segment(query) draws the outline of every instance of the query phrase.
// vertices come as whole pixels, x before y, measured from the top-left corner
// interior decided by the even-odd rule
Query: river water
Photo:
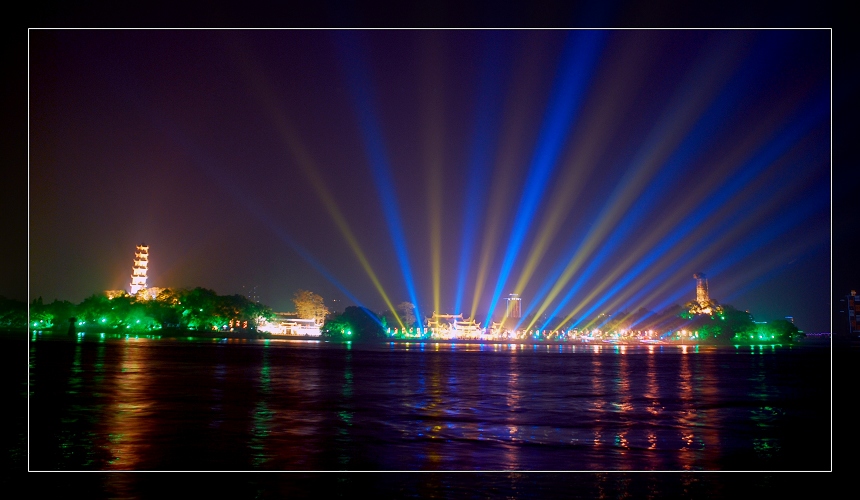
[[[825,346],[746,346],[500,345],[424,343],[336,344],[314,341],[159,339],[90,334],[74,339],[33,334],[29,347],[29,470],[356,471],[809,471],[830,470],[830,432],[829,349]]]

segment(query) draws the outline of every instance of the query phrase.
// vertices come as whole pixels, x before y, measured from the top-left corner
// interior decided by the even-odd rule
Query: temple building
[[[432,335],[442,338],[475,338],[483,333],[483,329],[471,318],[464,318],[462,314],[440,314],[434,311],[433,315],[425,319],[425,325],[432,333]]]

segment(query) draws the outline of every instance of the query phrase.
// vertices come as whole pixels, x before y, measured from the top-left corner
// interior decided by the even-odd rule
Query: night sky
[[[521,293],[524,314],[580,318],[643,308],[656,311],[695,299],[694,272],[707,274],[711,297],[766,321],[791,316],[804,332],[831,331],[831,54],[829,30],[400,30],[378,31],[296,30],[33,30],[29,31],[29,299],[80,301],[98,291],[129,288],[135,244],[150,245],[149,286],[211,288],[218,293],[254,296],[277,311],[292,310],[291,295],[300,288],[318,292],[335,311],[357,303],[379,312],[406,300],[417,304],[422,315],[438,312],[500,318],[507,293]]]

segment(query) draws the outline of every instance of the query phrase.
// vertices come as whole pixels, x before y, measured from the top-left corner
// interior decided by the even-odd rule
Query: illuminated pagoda
[[[693,274],[696,281],[696,301],[699,305],[703,314],[711,314],[711,303],[708,291],[708,282],[705,274],[701,272]]]
[[[132,280],[130,287],[130,294],[133,295],[137,294],[141,290],[146,289],[148,258],[148,251],[149,247],[144,244],[136,246],[135,258],[133,267]]]

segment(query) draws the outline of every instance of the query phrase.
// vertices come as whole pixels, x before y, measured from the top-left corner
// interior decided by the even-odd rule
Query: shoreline
[[[594,346],[690,346],[705,345],[709,346],[748,345],[836,345],[837,338],[832,336],[817,336],[804,338],[791,342],[775,342],[771,341],[753,342],[718,342],[710,340],[691,341],[687,340],[586,340],[579,339],[569,340],[503,339],[424,339],[384,338],[369,340],[351,340],[347,341],[299,335],[277,335],[255,332],[224,332],[171,330],[139,332],[98,331],[90,330],[78,331],[74,336],[107,335],[111,337],[173,339],[254,340],[310,341],[337,344],[355,343],[360,344],[387,344],[391,343],[404,344],[501,345]],[[69,339],[68,333],[54,330],[30,330],[25,332],[29,337],[36,336],[54,340]],[[14,330],[3,333],[14,334]]]

